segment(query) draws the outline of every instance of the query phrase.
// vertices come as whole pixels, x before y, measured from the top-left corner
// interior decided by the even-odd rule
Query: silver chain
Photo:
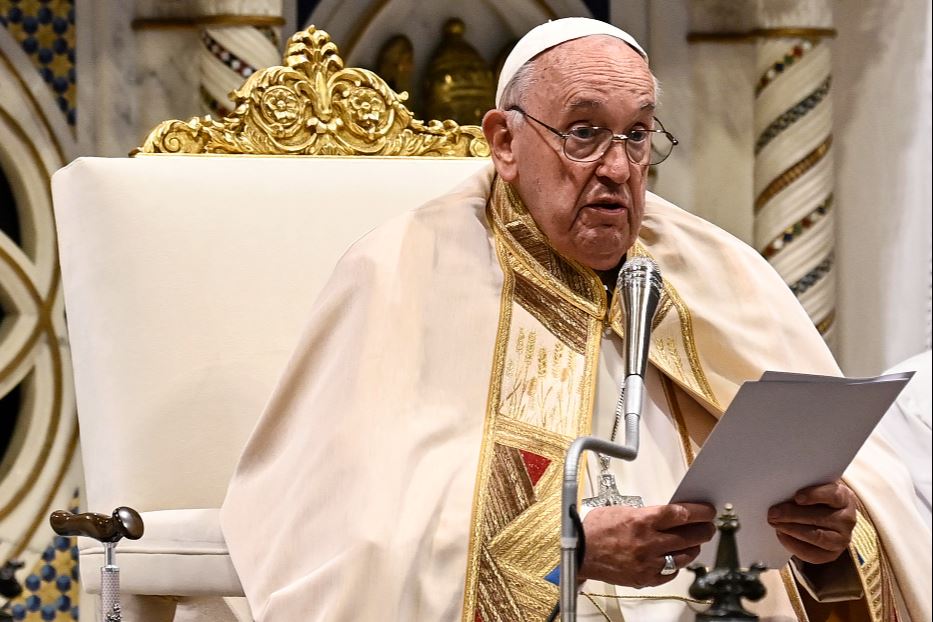
[[[613,425],[609,441],[615,444],[619,426],[624,410],[624,382],[620,384],[619,397],[616,406]],[[603,473],[607,472],[610,464],[610,457],[599,453],[599,462],[601,470]]]

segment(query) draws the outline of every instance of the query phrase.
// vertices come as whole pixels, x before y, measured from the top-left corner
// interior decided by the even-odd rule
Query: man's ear
[[[513,149],[513,135],[507,123],[507,112],[499,109],[492,109],[487,112],[482,121],[482,127],[485,138],[490,147],[492,159],[498,174],[504,181],[513,182],[517,176],[517,171],[515,155]]]

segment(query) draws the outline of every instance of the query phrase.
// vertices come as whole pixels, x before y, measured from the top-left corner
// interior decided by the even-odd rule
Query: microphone
[[[639,420],[644,402],[645,391],[644,378],[650,341],[650,335],[662,288],[662,279],[657,264],[649,258],[637,257],[626,261],[618,276],[616,288],[619,292],[625,314],[623,348],[625,374],[617,407],[612,439],[616,436],[616,427],[624,413],[625,431],[625,446],[593,436],[578,437],[568,448],[564,465],[561,504],[561,537],[560,592],[559,611],[566,622],[576,622],[577,570],[577,547],[580,535],[573,517],[576,513],[579,462],[582,452],[589,450],[622,460],[633,461],[637,458],[639,442]]]
[[[644,379],[653,322],[660,298],[663,281],[658,266],[652,259],[645,257],[636,257],[624,263],[617,280],[617,288],[621,296],[625,315],[623,352],[625,368],[625,376],[622,387],[623,409],[626,431],[626,439],[633,439],[636,453],[638,448],[638,421],[644,405],[645,393]]]

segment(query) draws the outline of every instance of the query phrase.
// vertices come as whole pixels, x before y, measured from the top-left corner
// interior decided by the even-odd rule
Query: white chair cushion
[[[200,156],[155,156],[126,159],[80,158],[54,175],[52,183],[79,417],[88,509],[108,513],[121,504],[136,508],[148,520],[145,542],[118,546],[125,584],[144,594],[232,593],[231,567],[221,551],[215,524],[205,528],[206,515],[189,521],[191,508],[219,508],[242,448],[292,350],[318,290],[346,247],[374,226],[445,191],[489,163],[487,159]],[[90,550],[81,556],[86,578],[93,586],[92,559]],[[177,541],[177,551],[153,554],[168,540]]]

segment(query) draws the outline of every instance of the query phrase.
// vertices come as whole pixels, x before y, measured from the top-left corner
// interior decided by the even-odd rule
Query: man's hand
[[[675,577],[677,573],[666,576],[660,574],[665,562],[665,555],[672,555],[679,570],[698,557],[701,545],[711,539],[716,531],[713,521],[716,514],[714,508],[709,504],[680,503],[642,508],[618,506],[596,508],[588,513],[584,522],[586,553],[579,573],[580,579],[593,579],[613,584],[640,588],[666,583]]]
[[[768,513],[768,523],[775,528],[779,540],[785,548],[800,560],[813,564],[822,564],[834,561],[848,548],[856,521],[856,498],[853,492],[841,482],[837,482],[800,489],[792,499],[771,507]]]

